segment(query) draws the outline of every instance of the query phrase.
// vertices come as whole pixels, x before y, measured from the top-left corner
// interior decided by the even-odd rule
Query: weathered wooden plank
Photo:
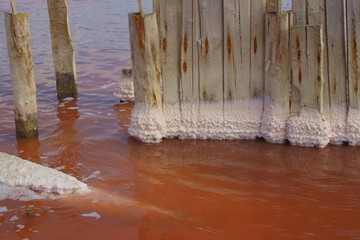
[[[129,128],[129,133],[133,136],[144,142],[159,142],[164,137],[165,127],[164,118],[162,108],[161,83],[161,69],[159,57],[160,55],[159,43],[156,14],[151,14],[145,15],[143,19],[138,12],[134,14],[129,14],[129,23],[132,61],[134,78],[135,104],[131,119],[131,124]]]
[[[193,65],[194,65],[193,61],[197,61],[194,58],[194,51],[197,51],[197,48],[194,48],[193,43],[193,23],[194,25],[193,18],[194,11],[193,8],[193,0],[181,0],[182,13],[181,26],[181,56],[180,97],[181,116],[182,126],[178,134],[180,138],[188,139],[192,139],[196,138],[197,126],[197,106],[198,92],[194,91],[195,87],[198,83],[197,78],[194,79]]]
[[[360,47],[360,2],[357,0],[346,0],[347,7],[346,11],[347,15],[347,44],[348,48],[347,51],[348,57],[348,79],[349,83],[348,89],[349,105],[349,109],[346,130],[347,137],[350,145],[359,145],[360,143],[360,91],[359,87],[360,83],[360,56],[359,51]]]
[[[181,29],[182,25],[181,21],[182,21],[181,5],[182,1],[162,0],[160,3],[160,30],[161,52],[161,61],[163,84],[163,98],[164,112],[168,126],[168,132],[167,134],[169,138],[177,136],[181,126],[180,97],[180,86],[181,64],[181,47],[182,39],[181,37],[182,33]]]
[[[323,110],[323,91],[324,87],[323,68],[324,61],[323,26],[293,26],[291,33],[292,58],[293,72],[298,71],[301,99],[301,109],[300,114],[292,117],[288,120],[287,127],[287,138],[293,145],[325,147],[329,143],[331,130],[329,122],[324,119]]]
[[[252,0],[251,3],[251,65],[250,86],[250,110],[250,117],[253,124],[258,131],[257,135],[260,136],[260,131],[263,108],[264,79],[265,64],[264,66],[265,42],[265,4],[265,0]]]
[[[240,53],[241,59],[240,70],[241,74],[237,75],[236,91],[238,96],[237,97],[243,101],[248,101],[251,96],[250,92],[251,66],[251,0],[239,0],[240,4],[239,10],[241,11],[239,15],[240,15],[240,47]]]
[[[267,13],[281,13],[282,11],[282,0],[266,0],[266,9]]]
[[[305,25],[308,23],[307,18],[307,0],[292,0],[292,10],[294,14],[294,24],[299,25]]]
[[[199,57],[200,89],[200,97],[199,124],[204,127],[204,129],[197,138],[214,138],[221,137],[221,129],[217,126],[222,126],[223,122],[223,45],[223,0],[199,0],[200,16],[200,26],[201,48]]]
[[[264,33],[265,29],[265,0],[252,0],[251,3],[251,84],[251,95],[253,98],[258,96],[262,94],[264,89],[264,73],[265,67],[264,67],[265,41],[265,37]]]
[[[328,49],[327,36],[326,11],[325,13],[326,0],[312,0],[308,2],[307,10],[308,18],[308,25],[323,25],[323,33],[324,55],[323,62],[324,60],[323,69],[324,82],[323,97],[323,116],[326,120],[330,120],[330,98],[329,94],[330,90],[329,85],[329,80],[328,57]]]
[[[50,22],[50,29],[52,45],[52,51],[54,64],[56,75],[56,81],[57,93],[58,99],[62,99],[68,97],[78,98],[77,81],[76,68],[74,48],[71,37],[70,29],[68,19],[68,9],[66,0],[47,0],[49,18]]]
[[[344,17],[344,4],[342,0],[326,0],[327,39],[328,45],[328,59],[330,98],[330,120],[332,132],[332,143],[342,144],[343,142],[347,141],[346,132],[347,101],[347,81],[345,47]]]
[[[292,81],[291,98],[291,115],[295,115],[300,113],[301,105],[300,89],[298,71],[300,69],[296,69],[292,70],[296,72],[293,73]],[[306,25],[308,21],[307,20],[307,0],[292,0],[292,5],[293,17],[292,22],[293,20],[293,24],[300,25]],[[296,49],[296,45],[295,48],[293,46],[292,50]],[[290,42],[294,43],[296,42],[292,41]],[[294,55],[292,56],[296,56],[296,54]]]
[[[9,13],[5,13],[5,25],[7,40],[8,53],[10,61],[10,67],[12,79],[14,102],[15,123],[16,127],[16,135],[24,137],[30,137],[36,135],[38,131],[37,109],[36,102],[36,89],[34,77],[33,63],[30,40],[30,33],[28,21],[28,13],[23,13],[13,14]]]
[[[290,113],[290,92],[291,88],[290,83],[290,68],[289,33],[290,28],[289,23],[289,13],[285,12],[278,14],[266,13],[266,29],[265,34],[266,38],[265,53],[265,61],[266,65],[265,76],[265,102],[261,130],[261,134],[268,142],[281,143],[286,140],[286,123]]]

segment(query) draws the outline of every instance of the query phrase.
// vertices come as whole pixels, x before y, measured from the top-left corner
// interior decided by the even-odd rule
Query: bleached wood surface
[[[10,60],[10,68],[12,77],[12,81],[14,102],[14,108],[16,129],[16,133],[18,136],[29,137],[36,135],[38,132],[37,107],[36,102],[36,90],[33,67],[34,67],[32,56],[30,40],[30,33],[28,21],[28,13],[19,13],[14,15],[10,13],[5,13],[5,25],[9,58]]]
[[[266,14],[265,34],[266,38],[265,49],[265,62],[266,66],[265,71],[265,95],[264,110],[262,118],[261,134],[268,142],[283,143],[286,139],[286,124],[287,120],[290,115],[290,92],[291,88],[290,81],[290,69],[289,32],[289,13],[283,12],[278,14],[270,13]]]
[[[145,15],[143,19],[138,12],[134,14],[129,14],[129,23],[133,69],[135,94],[135,106],[132,115],[131,125],[129,129],[130,134],[145,142],[159,142],[163,137],[165,124],[162,110],[161,69],[159,57],[160,53],[156,14],[151,14]]]
[[[56,75],[56,83],[58,99],[61,99],[69,97],[78,98],[78,92],[75,56],[74,48],[73,43],[71,37],[70,28],[68,20],[68,13],[67,0],[47,0],[49,18],[50,22],[50,30],[52,46],[52,51],[54,64]]]
[[[330,118],[332,133],[332,137],[331,139],[332,143],[341,144],[347,141],[346,132],[347,98],[347,81],[345,48],[344,13],[343,0],[326,0],[326,5],[327,9],[326,13],[327,37],[328,62],[329,78],[330,111]]]

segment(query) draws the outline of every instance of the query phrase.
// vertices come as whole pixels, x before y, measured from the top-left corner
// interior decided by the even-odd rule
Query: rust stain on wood
[[[203,94],[203,100],[205,100],[205,101],[209,99],[208,95],[206,91],[207,90],[204,90],[202,96]]]
[[[187,34],[185,34],[184,39],[184,52],[187,53],[188,47],[188,43]]]
[[[358,50],[356,35],[357,34],[356,29],[353,29],[353,34],[352,38],[353,46],[352,52],[353,50],[353,64],[354,78],[355,83],[354,84],[354,91],[357,93],[359,89],[359,73]]]
[[[298,81],[300,85],[302,82],[302,70],[301,65],[302,59],[302,55],[300,47],[301,47],[300,42],[300,36],[298,35],[297,34],[296,39],[297,56],[298,64]]]
[[[163,52],[166,52],[167,50],[167,38],[165,38],[167,37],[163,38],[162,42],[162,46]]]
[[[230,32],[228,32],[227,37],[227,47],[228,55],[230,58],[232,51],[232,45],[231,36]]]
[[[186,72],[187,72],[187,65],[186,61],[184,61],[183,66],[183,71]]]
[[[144,32],[143,23],[142,19],[140,15],[135,15],[134,18],[136,23],[136,27],[138,32],[138,38],[139,46],[141,50],[141,55],[144,56],[145,54],[145,43]]]
[[[209,42],[208,37],[206,37],[205,42],[205,50],[206,56],[209,52]]]
[[[152,106],[155,107],[157,107],[158,103],[157,105],[157,99],[154,89],[152,92],[152,98],[153,102]]]
[[[337,90],[337,79],[335,75],[333,78],[333,92],[336,92]]]
[[[254,44],[254,54],[256,54],[258,49],[257,37],[255,35]]]

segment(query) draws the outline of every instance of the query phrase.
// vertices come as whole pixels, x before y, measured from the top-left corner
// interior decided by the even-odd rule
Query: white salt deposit
[[[313,109],[306,108],[302,108],[300,114],[297,116],[290,117],[287,123],[287,138],[292,145],[304,146],[309,147],[317,147],[322,148],[326,146],[330,142],[331,134],[331,130],[330,123],[322,118],[321,114],[317,110]]]
[[[351,108],[350,106],[348,113],[347,121],[346,126],[346,133],[348,140],[349,144],[354,146],[355,145],[360,145],[360,109]]]
[[[8,211],[7,207],[0,207],[0,213],[4,213]]]
[[[33,163],[5,153],[0,153],[0,200],[9,198],[12,199],[28,200],[33,199],[40,199],[49,197],[49,194],[61,194],[84,193],[90,191],[87,185],[79,181],[75,178],[50,168]]]
[[[131,122],[130,126],[128,130],[129,134],[135,137],[141,141],[147,143],[157,143],[161,141],[164,136],[165,127],[166,125],[164,119],[165,119],[163,114],[162,109],[157,109],[140,102],[135,104],[131,117]]]
[[[331,106],[330,114],[331,136],[331,144],[335,144],[338,145],[343,144],[343,143],[348,141],[348,139],[346,131],[347,111],[347,105],[348,104],[344,103],[343,104],[335,106]]]
[[[15,215],[16,216],[11,217],[9,220],[10,222],[14,222],[20,219],[19,217]]]
[[[121,101],[134,101],[134,81],[133,77],[131,73],[123,73],[121,78],[118,84],[118,88],[114,91],[114,96],[120,100]]]
[[[97,212],[93,212],[91,213],[82,214],[81,216],[85,217],[89,217],[96,218],[97,221],[100,217],[101,219],[101,217]]]
[[[277,104],[269,97],[265,97],[265,106],[263,115],[262,119],[261,132],[261,136],[269,142],[276,143],[284,143],[286,140],[286,127],[287,121],[289,117],[289,109],[285,109],[281,107]]]

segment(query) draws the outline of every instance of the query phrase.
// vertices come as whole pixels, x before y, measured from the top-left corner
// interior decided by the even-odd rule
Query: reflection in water
[[[15,138],[11,89],[7,55],[0,54],[0,76],[1,80],[0,97],[0,150],[39,163],[55,168],[83,180],[96,190],[89,195],[56,200],[43,200],[24,202],[8,200],[0,201],[0,207],[6,206],[10,212],[0,213],[0,239],[140,239],[177,239],[181,240],[198,239],[292,240],[297,239],[360,239],[360,157],[358,147],[334,146],[324,149],[312,149],[270,144],[262,141],[193,141],[167,140],[157,145],[140,143],[126,134],[133,103],[120,103],[111,95],[120,77],[121,69],[130,66],[127,26],[127,13],[137,10],[137,1],[124,0],[116,1],[105,0],[101,1],[85,0],[69,1],[70,19],[76,51],[80,97],[77,102],[73,100],[58,102],[56,97],[46,5],[37,0],[30,0],[25,3],[18,3],[18,9],[30,11],[30,22],[38,92],[39,136],[31,139]],[[0,26],[0,49],[6,53],[4,30]],[[102,218],[86,218],[81,215],[95,212]],[[0,9],[8,9],[8,2],[0,2]],[[151,1],[146,0],[143,5],[149,10]]]

